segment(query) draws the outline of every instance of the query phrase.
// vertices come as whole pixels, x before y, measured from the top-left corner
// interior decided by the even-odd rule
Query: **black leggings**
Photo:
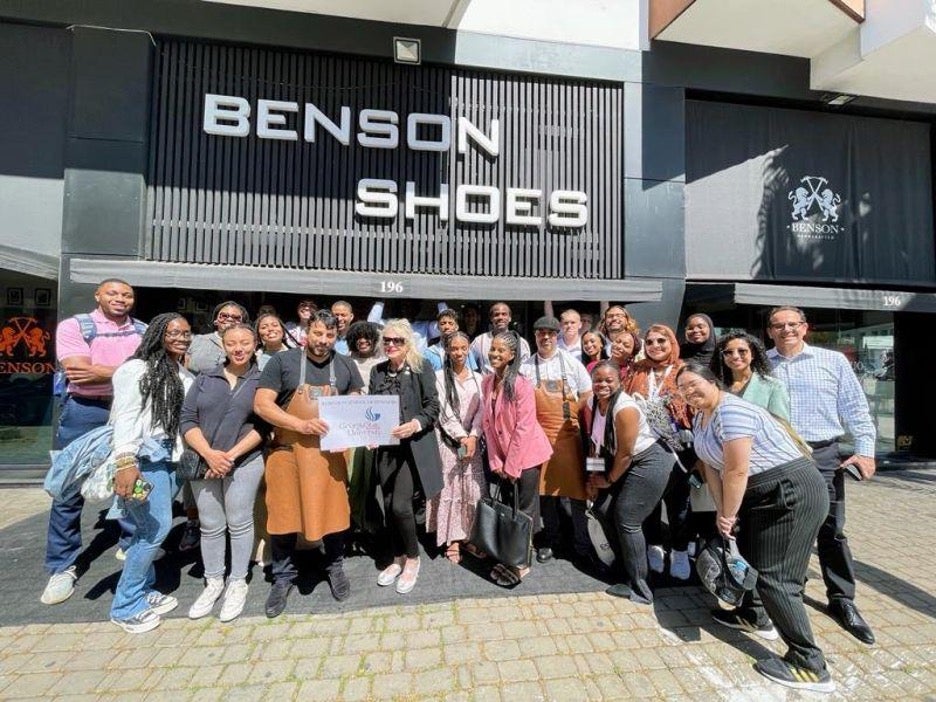
[[[411,448],[408,443],[395,447],[379,449],[377,455],[377,469],[384,500],[384,508],[394,559],[404,555],[409,558],[419,557],[419,550],[413,501],[415,492],[420,483]]]

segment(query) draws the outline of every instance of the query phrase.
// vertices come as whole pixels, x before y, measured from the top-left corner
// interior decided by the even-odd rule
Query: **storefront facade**
[[[936,456],[916,423],[920,384],[901,390],[915,352],[901,353],[902,341],[921,337],[934,285],[931,111],[925,106],[880,104],[876,116],[831,114],[810,93],[801,60],[673,44],[605,46],[508,36],[472,35],[436,28],[193,2],[164,7],[157,1],[130,18],[109,2],[95,12],[52,1],[41,11],[0,6],[1,87],[18,109],[4,117],[4,146],[16,147],[16,159],[0,156],[0,195],[9,232],[19,231],[0,269],[6,303],[4,324],[17,344],[8,364],[32,363],[29,373],[0,374],[0,387],[13,398],[0,423],[0,465],[42,465],[54,406],[47,394],[55,319],[91,308],[93,284],[106,277],[122,277],[141,290],[140,316],[177,308],[200,322],[211,302],[238,295],[251,303],[288,303],[299,295],[321,299],[474,302],[508,299],[527,315],[539,315],[543,299],[596,307],[599,301],[625,302],[643,324],[659,320],[675,325],[691,309],[711,310],[719,327],[762,325],[762,308],[800,300],[824,340],[854,355],[869,374],[869,393],[879,407],[882,453],[901,448]],[[389,51],[398,35],[422,39],[422,65],[395,64]],[[33,326],[46,354],[30,357]],[[877,306],[840,305],[852,293]],[[35,390],[46,405],[31,409],[25,398]],[[836,289],[810,305],[808,291]]]

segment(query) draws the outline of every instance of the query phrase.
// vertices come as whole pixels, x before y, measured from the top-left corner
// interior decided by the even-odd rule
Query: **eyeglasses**
[[[384,346],[395,346],[399,347],[405,345],[405,339],[396,337],[385,337],[381,340]]]
[[[705,381],[701,380],[694,380],[696,381],[685,382],[687,383],[677,385],[677,390],[682,394],[695,389],[701,386]]]
[[[218,314],[217,318],[219,321],[223,320],[227,320],[237,322],[241,322],[243,318],[240,314],[231,314],[222,312]]]
[[[797,329],[805,323],[801,321],[797,321],[795,322],[776,323],[769,325],[771,329],[778,332],[784,331],[785,329],[789,329],[793,330]]]
[[[745,357],[750,355],[750,349],[738,348],[740,349],[726,349],[722,351],[722,356],[727,357],[736,355],[741,357]]]
[[[645,344],[649,346],[657,346],[655,345],[664,346],[670,343],[668,339],[662,338],[656,338],[654,339],[646,339]]]
[[[165,332],[165,338],[172,339],[181,339],[190,340],[193,336],[192,331],[187,331],[174,330]]]

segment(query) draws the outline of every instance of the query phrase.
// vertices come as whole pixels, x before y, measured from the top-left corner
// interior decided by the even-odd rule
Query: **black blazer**
[[[441,410],[436,388],[434,370],[428,362],[424,362],[421,371],[417,373],[407,368],[403,371],[400,381],[401,424],[416,418],[423,429],[410,438],[401,440],[400,446],[380,446],[378,452],[401,450],[410,446],[425,497],[429,499],[441,492],[443,485],[441,460],[434,428]],[[388,379],[389,361],[382,361],[371,370],[368,394],[388,394],[385,389]]]

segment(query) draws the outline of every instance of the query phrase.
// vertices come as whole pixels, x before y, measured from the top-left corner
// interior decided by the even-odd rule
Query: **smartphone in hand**
[[[141,502],[147,500],[149,495],[153,488],[152,484],[142,478],[138,478],[134,484],[132,494],[129,498]]]

